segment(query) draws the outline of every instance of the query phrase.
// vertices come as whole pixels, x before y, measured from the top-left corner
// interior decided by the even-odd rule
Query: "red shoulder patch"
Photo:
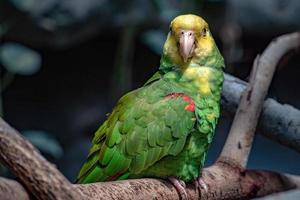
[[[169,99],[178,98],[176,97],[182,98],[182,100],[189,103],[185,108],[185,110],[187,110],[193,112],[195,111],[195,104],[191,97],[187,95],[186,95],[183,93],[171,93],[167,95],[166,94],[165,99]]]

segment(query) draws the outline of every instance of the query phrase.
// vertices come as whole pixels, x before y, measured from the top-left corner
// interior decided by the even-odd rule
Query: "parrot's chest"
[[[219,71],[212,68],[203,66],[199,67],[200,66],[195,67],[191,66],[193,67],[188,67],[184,72],[180,81],[183,86],[192,90],[196,93],[200,94],[202,96],[208,96],[213,94],[214,90],[214,85],[216,81],[216,74],[220,73]]]

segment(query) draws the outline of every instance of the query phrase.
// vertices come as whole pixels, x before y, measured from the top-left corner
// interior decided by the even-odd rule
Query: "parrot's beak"
[[[192,57],[194,52],[195,46],[195,35],[194,31],[188,30],[183,30],[180,32],[179,41],[179,52],[185,63],[190,57]]]

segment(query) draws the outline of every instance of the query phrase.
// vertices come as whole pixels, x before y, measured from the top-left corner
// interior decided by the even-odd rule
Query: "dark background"
[[[261,0],[193,0],[189,1],[171,0],[162,1],[156,0],[72,0],[1,0],[0,5],[0,33],[1,105],[3,118],[36,145],[47,159],[54,163],[70,180],[74,180],[88,152],[93,134],[103,121],[121,95],[140,86],[158,69],[161,49],[167,34],[169,21],[179,14],[192,13],[203,16],[209,23],[215,39],[226,60],[226,71],[246,81],[255,56],[263,51],[271,39],[281,34],[299,30],[300,24],[300,1]],[[300,155],[294,151],[273,142],[257,134],[249,162],[249,167],[267,169],[300,174]],[[299,108],[300,91],[299,90],[300,61],[299,51],[286,55],[281,62],[275,75],[269,95],[281,103],[287,103]],[[223,145],[232,119],[224,114],[219,123],[214,141],[209,153],[206,164],[210,164],[215,160]],[[0,175],[11,176],[4,167],[0,167]]]

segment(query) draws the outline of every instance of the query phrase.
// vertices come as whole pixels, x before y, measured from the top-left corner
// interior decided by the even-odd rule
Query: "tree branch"
[[[14,175],[20,179],[20,180],[33,195],[38,199],[72,199],[77,200],[82,199],[82,195],[78,191],[74,189],[71,183],[59,172],[55,166],[47,161],[41,156],[36,148],[20,135],[16,130],[12,128],[0,117],[0,158],[1,162],[8,166]]]
[[[11,200],[15,199],[22,200],[30,200],[29,196],[27,192],[21,184],[16,181],[15,181],[0,177],[0,199],[3,200]]]
[[[257,56],[254,62],[250,77],[249,83],[246,89],[242,94],[238,108],[227,139],[220,156],[218,160],[236,164],[242,168],[246,167],[252,144],[256,128],[261,111],[263,107],[264,100],[266,96],[278,62],[279,62],[283,55],[287,53],[287,52],[300,46],[300,33],[292,33],[294,34],[289,34],[279,37],[271,42],[261,56]]]
[[[273,172],[250,170],[240,171],[239,168],[220,162],[208,168],[203,169],[202,173],[202,177],[208,187],[208,191],[201,190],[200,194],[191,183],[187,185],[187,192],[190,199],[199,199],[200,195],[202,200],[224,199],[228,199],[232,200],[237,199],[250,199],[250,198],[263,196],[274,193],[300,187],[299,182],[300,178],[289,175],[283,175]],[[165,200],[179,200],[180,198],[176,190],[172,184],[165,180],[153,179],[137,179],[135,180],[131,180],[112,182],[97,183],[81,185],[77,185],[75,186],[91,199],[116,199],[122,197],[122,200],[152,199]]]
[[[299,200],[300,194],[300,190],[298,189],[294,190],[288,191],[287,192],[283,192],[275,194],[260,198],[254,199],[257,200]]]
[[[257,133],[261,134],[281,144],[300,152],[300,111],[296,108],[290,105],[286,104],[281,104],[274,100],[275,99],[268,98],[264,103],[262,112],[259,121]],[[235,77],[225,73],[225,79],[223,87],[222,100],[222,110],[232,115],[236,112],[239,101],[242,93],[247,87],[247,83]]]
[[[204,191],[201,191],[201,199],[250,199],[250,198],[263,196],[277,192],[284,191],[295,188],[300,188],[300,178],[296,176],[279,174],[274,172],[250,170],[240,171],[240,168],[231,166],[226,163],[219,162],[212,166],[203,170],[202,175],[203,179],[209,188],[208,192]],[[124,181],[106,182],[78,185],[74,185],[74,188],[84,195],[86,199],[97,200],[117,199],[122,198],[122,200],[152,199],[165,200],[179,200],[180,198],[176,190],[170,182],[164,180],[144,178],[146,179],[133,179]],[[10,188],[14,195],[10,196],[11,193],[5,192],[0,194],[0,199],[10,200],[14,200],[16,195],[21,200],[22,195],[26,195],[25,190],[26,189],[11,187],[13,185],[20,185],[15,181],[4,179],[0,179],[0,188],[2,184],[5,188]],[[200,194],[194,187],[192,184],[187,184],[187,191],[190,199],[198,199]]]

